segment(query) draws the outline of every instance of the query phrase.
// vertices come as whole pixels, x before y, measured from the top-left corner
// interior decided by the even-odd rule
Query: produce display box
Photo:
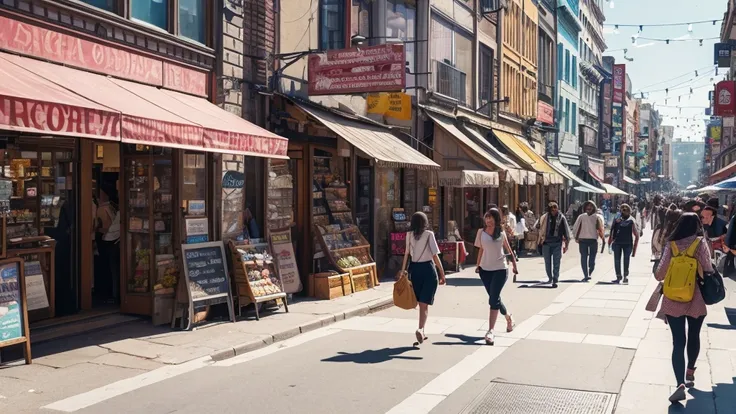
[[[336,272],[324,272],[310,275],[310,296],[323,300],[329,300],[344,296],[350,295],[352,292],[351,288],[350,277],[348,273],[339,274]]]

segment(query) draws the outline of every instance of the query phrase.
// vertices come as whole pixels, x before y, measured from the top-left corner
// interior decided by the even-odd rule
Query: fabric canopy
[[[640,184],[639,181],[636,180],[626,175],[624,175],[624,182],[628,183],[629,184],[635,185]]]
[[[562,177],[542,156],[538,154],[527,144],[513,135],[504,131],[498,130],[493,130],[494,134],[504,146],[509,151],[517,158],[529,166],[537,172],[543,174],[545,180],[545,184],[560,184],[563,182]]]
[[[5,72],[13,72],[16,76],[24,79],[26,84],[36,84],[50,90],[32,90],[25,94],[38,99],[47,99],[51,104],[38,106],[34,110],[33,132],[59,133],[38,122],[41,110],[48,112],[48,124],[55,125],[63,121],[70,125],[103,132],[95,134],[67,131],[66,135],[119,140],[127,143],[280,158],[286,158],[288,141],[214,105],[205,100],[180,93],[162,90],[155,87],[116,79],[67,67],[18,56],[0,53],[0,68]],[[55,108],[59,105],[74,105],[79,108],[86,108],[86,112],[65,111]],[[16,112],[23,107],[15,104]],[[76,103],[69,96],[75,97]]]
[[[12,55],[0,53],[0,124],[0,128],[16,131],[41,133],[119,141],[121,116],[119,112],[84,98],[42,77],[27,71],[22,65],[31,63],[29,59],[22,59]]]
[[[482,141],[476,141],[456,127],[453,119],[426,110],[427,115],[443,130],[474,156],[482,159],[489,170],[508,170],[507,179],[518,183],[519,179],[518,169],[507,163],[492,150],[482,144]]]
[[[605,190],[601,189],[589,184],[580,178],[566,167],[559,161],[554,159],[549,159],[550,164],[559,171],[561,175],[562,175],[570,180],[574,181],[578,186],[573,188],[578,191],[592,193],[601,194],[606,193]]]
[[[330,111],[316,108],[306,104],[296,103],[301,110],[314,118],[334,133],[341,137],[371,158],[380,166],[388,168],[398,168],[411,167],[421,169],[439,169],[439,165],[393,135],[390,129],[340,115]]]
[[[713,183],[723,180],[736,173],[736,161],[735,161],[723,168],[717,171],[710,176],[710,182]]]
[[[486,187],[491,187],[495,188],[499,187],[499,177],[498,172],[465,170],[458,171],[442,171],[438,172],[439,187],[473,187],[477,188]]]
[[[601,183],[606,192],[606,193],[616,195],[628,195],[628,193],[623,191],[612,185],[605,183]]]

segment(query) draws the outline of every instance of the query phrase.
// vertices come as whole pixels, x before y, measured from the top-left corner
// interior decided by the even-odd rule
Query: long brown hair
[[[491,208],[486,212],[484,216],[484,220],[488,218],[493,218],[495,225],[491,236],[494,240],[498,240],[501,236],[502,232],[502,221],[501,214],[499,210],[495,208]],[[484,232],[486,226],[484,222]]]

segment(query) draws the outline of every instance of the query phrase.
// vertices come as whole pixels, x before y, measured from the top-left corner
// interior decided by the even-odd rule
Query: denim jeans
[[[562,243],[547,243],[545,242],[542,249],[547,277],[555,283],[559,281],[560,262],[562,254]]]
[[[613,244],[612,248],[614,255],[614,261],[615,271],[617,279],[621,279],[622,272],[621,271],[621,267],[622,255],[623,257],[623,276],[628,278],[629,272],[629,266],[631,254],[632,254],[633,246],[628,244]]]
[[[589,278],[593,272],[595,268],[595,262],[597,254],[597,247],[598,249],[597,239],[579,239],[579,249],[581,257],[581,266],[584,278]]]

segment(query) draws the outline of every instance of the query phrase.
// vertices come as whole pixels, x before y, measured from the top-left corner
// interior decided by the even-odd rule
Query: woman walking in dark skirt
[[[411,260],[408,269],[413,288],[419,307],[419,327],[415,333],[417,341],[420,345],[427,338],[424,333],[424,329],[428,316],[428,307],[433,304],[437,286],[445,284],[445,274],[439,256],[439,248],[433,232],[428,230],[428,218],[423,212],[417,212],[412,215],[410,229],[406,238],[406,250],[403,262],[402,269],[406,269],[408,259],[411,255]],[[439,279],[436,271],[439,270]]]
[[[517,275],[516,259],[506,235],[502,228],[502,218],[498,209],[491,209],[484,215],[485,227],[478,231],[474,245],[479,248],[476,272],[480,274],[480,277],[489,296],[490,311],[489,316],[489,329],[485,336],[486,343],[494,346],[494,336],[493,332],[499,311],[506,319],[508,332],[513,331],[513,320],[500,298],[501,291],[508,278],[508,270],[505,250],[510,255],[513,272]]]

